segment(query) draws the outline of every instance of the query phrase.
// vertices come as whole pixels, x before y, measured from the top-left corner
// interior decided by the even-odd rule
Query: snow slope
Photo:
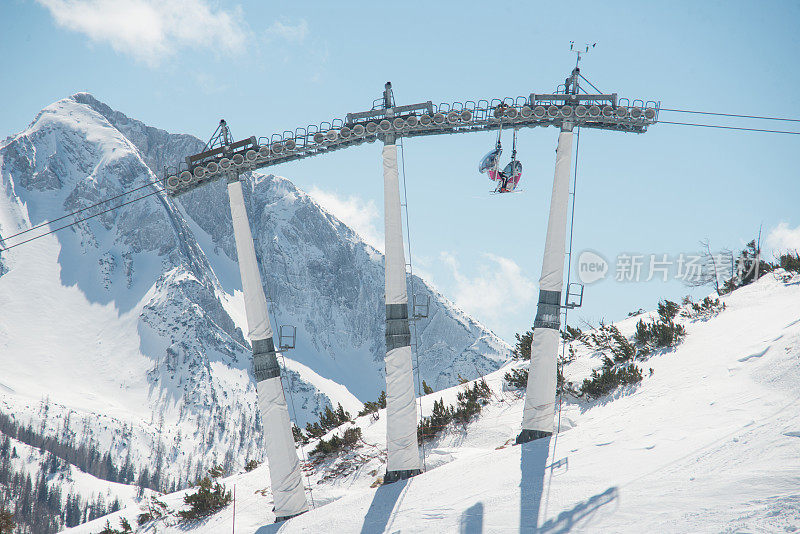
[[[561,413],[561,432],[555,437],[520,446],[509,445],[519,429],[523,402],[514,391],[504,391],[502,374],[516,362],[486,377],[494,396],[477,420],[463,430],[454,428],[426,448],[427,472],[406,482],[373,488],[369,486],[383,473],[384,419],[358,418],[366,444],[344,458],[307,469],[317,509],[275,526],[263,467],[223,480],[229,489],[236,485],[236,533],[345,532],[706,532],[795,532],[800,526],[800,344],[800,275],[785,281],[770,275],[725,297],[726,310],[706,321],[683,320],[689,334],[676,350],[654,355],[641,366],[654,372],[640,384],[592,402],[566,398]],[[157,524],[159,532],[221,532],[230,530],[234,511],[230,506],[205,522],[183,526],[167,520]],[[579,381],[599,359],[578,347],[578,358],[564,370],[568,380]],[[434,399],[450,403],[461,386],[423,397],[424,413],[429,413]],[[171,509],[181,508],[183,492],[163,497]],[[137,510],[131,507],[112,516],[112,526],[120,515],[134,516]],[[97,531],[99,522],[74,529],[75,533]],[[631,329],[634,318],[621,323],[621,330]],[[332,478],[334,470],[347,474]]]
[[[9,466],[13,472],[25,472],[35,481],[41,476],[43,469],[48,485],[51,489],[58,488],[62,493],[62,499],[70,494],[81,496],[84,503],[88,501],[93,503],[99,500],[109,508],[115,500],[121,503],[130,502],[137,502],[137,487],[125,484],[111,482],[97,478],[65,462],[59,462],[58,468],[47,470],[47,453],[12,438],[10,444],[16,454],[12,456]],[[144,495],[148,496],[155,493],[151,490],[144,490]]]

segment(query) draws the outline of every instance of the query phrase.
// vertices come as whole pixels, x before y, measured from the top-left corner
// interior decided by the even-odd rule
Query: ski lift
[[[577,308],[582,306],[582,304],[584,293],[584,285],[579,283],[569,283],[568,285],[564,308],[571,309]]]
[[[499,164],[499,158],[502,153],[502,149],[499,136],[498,134],[498,140],[495,148],[483,157],[479,165],[479,173],[486,173],[497,169]]]
[[[513,131],[512,159],[500,172],[499,167],[499,160],[502,153],[501,137],[502,129],[499,129],[496,145],[494,149],[483,157],[479,165],[478,169],[480,173],[486,173],[492,181],[496,181],[497,183],[494,193],[507,193],[515,191],[520,180],[522,172],[522,163],[516,159],[516,151],[517,129]]]
[[[295,348],[296,342],[296,327],[292,325],[281,325],[279,329],[279,351],[285,351],[290,350]]]
[[[430,296],[426,294],[426,300],[424,304],[417,302],[417,296],[413,294],[412,299],[413,308],[412,319],[417,320],[421,319],[428,318],[429,314],[430,302]]]

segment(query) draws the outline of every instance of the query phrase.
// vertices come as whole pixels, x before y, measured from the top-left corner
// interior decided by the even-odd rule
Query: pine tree
[[[669,300],[665,299],[666,300],[659,301],[657,306],[657,310],[660,317],[663,322],[667,322],[672,320],[677,314],[680,308],[678,304]]]
[[[780,268],[790,272],[796,273],[800,272],[800,253],[794,250],[794,253],[789,252],[780,255],[778,262]]]
[[[4,505],[0,505],[0,534],[11,534],[15,526],[14,514],[8,509]]]
[[[311,451],[310,455],[321,455],[336,454],[343,450],[348,450],[353,448],[361,439],[361,428],[357,427],[351,427],[346,429],[341,437],[334,434],[329,440],[320,439],[315,448]]]
[[[564,328],[561,332],[561,336],[564,341],[567,342],[575,341],[581,339],[583,335],[583,333],[581,329],[577,327],[572,327],[566,324]]]
[[[302,443],[304,444],[308,442],[308,440],[299,427],[293,424],[292,425],[292,430],[293,438],[296,443]]]
[[[312,424],[309,422],[306,426],[306,433],[311,437],[319,437],[323,436],[327,431],[319,425],[318,421]]]
[[[533,328],[523,334],[515,333],[516,345],[512,352],[515,358],[526,360],[531,359],[531,347],[533,336]]]
[[[226,507],[232,499],[231,492],[225,490],[224,486],[218,482],[214,482],[208,477],[204,477],[199,483],[197,491],[192,494],[188,494],[184,496],[184,503],[190,506],[189,510],[178,512],[182,519],[187,520],[199,519],[212,514]]]
[[[80,496],[73,494],[69,494],[66,501],[64,513],[65,527],[73,527],[80,524],[81,518]]]
[[[364,406],[361,411],[358,412],[358,417],[363,416],[369,414],[374,413],[381,409],[386,407],[386,394],[383,390],[376,401],[368,401],[364,403]]]
[[[224,473],[223,469],[220,465],[215,465],[210,468],[208,472],[209,476],[213,479],[221,477]]]
[[[246,461],[245,468],[245,472],[249,472],[253,470],[259,466],[259,462],[253,459]],[[296,428],[298,427],[293,427]],[[298,430],[299,432],[299,427]]]
[[[345,411],[340,403],[338,403],[336,414],[337,418],[337,426],[342,424],[351,420],[350,413]]]
[[[512,369],[504,374],[504,378],[506,382],[510,387],[518,389],[525,389],[527,386],[529,372],[528,369],[522,368],[524,369]]]
[[[118,499],[119,498],[115,498],[114,502],[113,502],[108,510],[109,514],[120,510],[121,508],[121,504]]]
[[[150,480],[149,471],[146,466],[140,473],[137,482],[137,495],[140,499],[144,493],[144,489],[150,487]]]

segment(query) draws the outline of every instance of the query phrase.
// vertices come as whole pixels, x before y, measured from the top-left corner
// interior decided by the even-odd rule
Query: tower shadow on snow
[[[535,534],[565,533],[571,531],[581,521],[584,528],[594,513],[602,507],[615,501],[618,496],[618,487],[610,487],[603,492],[595,495],[575,505],[572,509],[561,512],[558,516],[547,521],[541,525],[537,523],[543,496],[544,487],[551,437],[547,437],[526,443],[521,445],[520,518],[520,533]]]
[[[397,482],[380,486],[375,493],[372,501],[364,519],[361,530],[361,534],[376,534],[383,533],[387,528],[393,512],[401,498],[404,491],[409,483],[409,479],[405,479]]]
[[[519,528],[520,533],[538,533],[538,518],[542,498],[546,465],[550,446],[551,436],[520,444],[521,450],[520,469],[521,473],[520,484],[520,513]]]
[[[459,534],[483,534],[484,505],[481,501],[463,511],[460,522]]]

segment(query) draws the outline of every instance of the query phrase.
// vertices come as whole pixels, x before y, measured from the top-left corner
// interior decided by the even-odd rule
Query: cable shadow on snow
[[[521,449],[520,469],[521,473],[520,486],[520,503],[519,507],[520,513],[519,528],[520,533],[536,533],[538,529],[538,518],[542,498],[546,465],[550,447],[551,437],[550,436],[519,445]]]
[[[391,518],[393,512],[401,498],[401,497],[409,483],[408,479],[380,486],[375,493],[372,501],[364,519],[361,530],[361,534],[377,534],[385,532]]]
[[[483,534],[484,506],[482,502],[478,502],[465,510],[462,514],[460,520],[459,534]]]
[[[557,517],[548,520],[539,528],[538,533],[542,534],[547,533],[559,534],[569,532],[582,521],[586,521],[580,526],[585,528],[590,520],[592,515],[600,508],[614,501],[618,498],[618,491],[617,487],[610,487],[603,492],[595,495],[585,501],[579,503],[569,510],[561,512]]]

